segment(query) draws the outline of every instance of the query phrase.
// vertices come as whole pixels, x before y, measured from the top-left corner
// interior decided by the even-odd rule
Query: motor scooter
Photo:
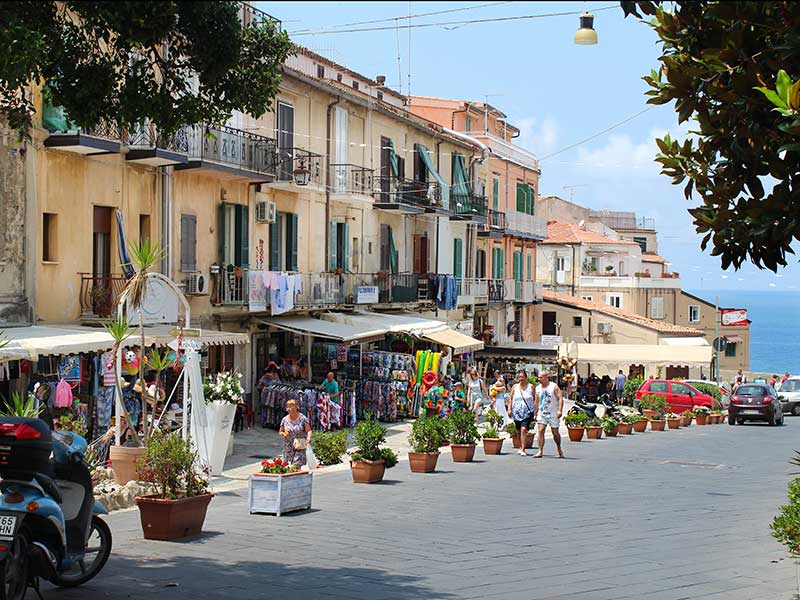
[[[111,530],[100,516],[108,513],[104,506],[94,499],[91,474],[84,457],[88,443],[80,436],[71,432],[50,430],[47,424],[39,419],[8,417],[0,419],[0,546],[0,600],[22,600],[29,586],[38,591],[39,578],[44,579],[60,587],[74,587],[89,581],[101,571],[109,557],[112,545]]]

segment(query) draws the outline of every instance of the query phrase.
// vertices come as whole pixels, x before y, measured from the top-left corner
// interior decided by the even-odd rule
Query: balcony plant
[[[354,439],[356,446],[350,457],[351,471],[354,483],[373,483],[383,480],[385,469],[395,466],[397,462],[397,456],[391,449],[380,446],[385,442],[386,430],[372,414],[367,414],[364,420],[357,424],[354,431]]]
[[[633,430],[638,433],[645,432],[648,424],[648,419],[643,415],[634,415],[636,420],[633,424]]]
[[[344,430],[336,432],[325,432],[323,431],[315,432],[312,438],[311,447],[319,465],[326,466],[342,463],[342,456],[346,453],[348,437],[348,432]]]
[[[668,428],[671,429],[678,429],[680,426],[681,416],[672,412],[670,412],[665,415]]]
[[[409,465],[412,472],[417,473],[429,473],[434,471],[440,454],[439,449],[445,437],[438,417],[420,417],[413,423],[411,432],[408,438],[411,449],[409,453]]]
[[[472,462],[474,455],[477,441],[480,437],[476,426],[474,413],[470,410],[456,410],[447,417],[448,421],[448,428],[452,458],[454,462]]]
[[[511,438],[512,442],[514,448],[520,448],[520,434],[513,422],[506,425],[505,430]],[[525,449],[531,449],[533,446],[535,432],[531,428],[526,432],[525,443]]]
[[[688,409],[682,413],[680,427],[687,427],[691,425],[694,417],[694,413]]]
[[[583,438],[585,431],[585,427],[589,419],[587,414],[583,412],[579,412],[575,413],[568,413],[565,418],[565,424],[567,427],[570,441],[575,442],[580,442]]]
[[[607,416],[602,419],[602,425],[603,431],[607,437],[616,437],[618,432],[619,421],[613,417]]]
[[[503,422],[503,417],[498,414],[492,407],[487,412],[485,416],[487,424],[482,436],[483,440],[484,453],[488,455],[500,455],[504,439],[500,438],[499,429]]]
[[[140,480],[155,485],[156,493],[135,498],[140,511],[141,523],[145,539],[150,539],[170,541],[197,535],[201,532],[208,506],[213,496],[207,489],[207,480],[200,469],[198,457],[188,441],[183,439],[179,434],[166,434],[156,431],[151,436],[137,470]]]
[[[707,425],[710,411],[707,407],[703,406],[698,406],[694,408],[693,412],[697,425]]]
[[[603,426],[603,422],[597,417],[593,417],[587,421],[586,426],[586,433],[587,439],[600,439],[602,434]]]
[[[89,294],[92,305],[92,311],[96,316],[105,318],[110,316],[113,308],[112,304],[111,291],[107,286],[97,283],[91,289]]]
[[[313,475],[307,470],[303,470],[279,457],[272,459],[266,459],[261,462],[261,472],[250,475],[248,495],[249,509],[250,514],[259,513],[273,513],[279,516],[283,513],[288,512],[307,509],[311,507]]]

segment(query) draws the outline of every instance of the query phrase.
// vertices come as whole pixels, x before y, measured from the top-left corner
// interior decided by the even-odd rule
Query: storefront
[[[513,380],[519,370],[524,370],[530,375],[538,374],[542,369],[554,370],[558,354],[558,346],[551,344],[546,344],[535,342],[508,342],[500,346],[487,346],[477,354],[476,360],[480,372],[485,374],[486,378],[492,378],[495,370],[499,370],[507,380]]]

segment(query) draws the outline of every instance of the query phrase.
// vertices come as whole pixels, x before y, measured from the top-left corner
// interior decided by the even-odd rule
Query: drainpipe
[[[464,108],[454,111],[451,115],[451,129],[455,129],[455,115],[462,113],[468,113],[472,106],[472,102],[466,102]]]
[[[328,104],[327,110],[326,127],[326,142],[327,146],[326,159],[326,174],[325,205],[325,263],[323,267],[323,272],[327,270],[330,264],[330,221],[331,217],[330,210],[331,201],[330,199],[332,183],[331,172],[331,117],[333,108],[341,101],[341,97],[337,95],[335,100]]]
[[[161,245],[163,252],[160,268],[162,274],[171,279],[171,246],[170,242],[171,234],[169,175],[167,166],[161,166],[160,171],[161,203]]]
[[[576,287],[575,276],[576,278],[577,266],[575,260],[576,253],[575,252],[575,246],[573,243],[572,248],[572,296],[575,296]]]
[[[465,142],[475,147],[481,151],[481,156],[478,158],[473,158],[470,164],[470,169],[473,163],[481,164],[490,156],[490,148],[482,142],[468,135],[463,134],[451,129],[443,128],[444,132]]]

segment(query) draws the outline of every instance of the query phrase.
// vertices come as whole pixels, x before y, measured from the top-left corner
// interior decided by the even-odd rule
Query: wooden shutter
[[[275,223],[270,224],[269,233],[270,233],[269,246],[269,268],[273,271],[280,271],[280,255],[281,233],[281,225],[284,220],[284,213],[279,213],[276,217]]]
[[[421,273],[421,245],[422,235],[413,235],[413,273]]]
[[[532,267],[532,255],[528,253],[527,258],[527,279],[529,280],[533,280]]]
[[[513,277],[516,282],[522,279],[522,256],[521,252],[515,251],[513,254]]]
[[[218,210],[218,220],[219,246],[220,256],[219,261],[222,266],[226,266],[225,261],[227,254],[229,240],[227,240],[227,203],[220,203]]]
[[[525,205],[526,197],[524,185],[521,183],[517,183],[516,194],[516,211],[525,213]]]
[[[463,240],[455,237],[454,242],[453,275],[457,278],[462,278],[462,269],[463,247]]]
[[[196,223],[197,217],[194,215],[186,215],[182,214],[180,221],[180,251],[181,265],[180,270],[184,272],[192,272],[196,271]]]
[[[344,256],[342,261],[343,267],[344,272],[349,272],[350,268],[350,246],[349,229],[349,225],[346,221],[343,228],[344,232],[344,241],[343,245],[344,251]]]
[[[287,213],[286,215],[287,231],[286,233],[287,239],[286,271],[298,271],[298,216],[293,213]]]
[[[234,254],[236,266],[247,268],[249,267],[249,215],[248,206],[239,205],[235,205],[235,238]]]
[[[499,178],[493,178],[492,191],[492,195],[493,197],[492,202],[492,206],[493,210],[498,211],[499,209]]]
[[[338,258],[337,249],[337,222],[334,221],[329,224],[329,258],[328,271],[334,271],[337,267]]]
[[[429,250],[430,239],[426,236],[423,236],[421,240],[421,261],[420,259],[421,267],[421,273],[428,273],[430,269],[429,264],[430,251]]]

